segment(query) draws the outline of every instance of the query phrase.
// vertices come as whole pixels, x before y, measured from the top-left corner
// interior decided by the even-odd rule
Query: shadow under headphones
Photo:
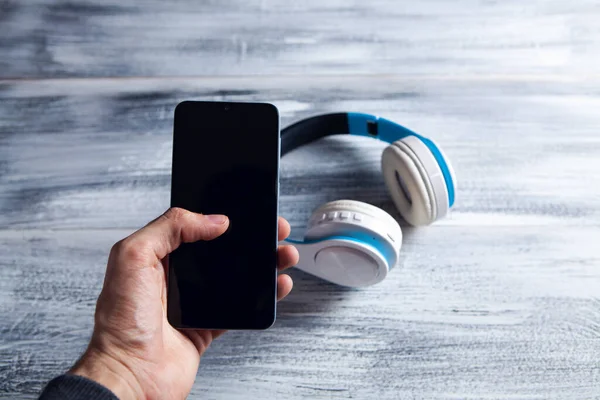
[[[433,141],[389,120],[368,114],[356,113],[335,113],[316,116],[297,122],[281,131],[281,156],[301,146],[327,136],[345,134],[370,137],[389,143],[383,152],[381,164],[385,183],[394,202],[402,217],[413,226],[428,225],[444,217],[455,202],[456,181],[453,169],[443,152]],[[315,210],[309,219],[303,241],[286,239],[287,243],[294,245],[300,253],[300,260],[296,268],[335,284],[351,287],[364,287],[381,282],[398,261],[402,240],[402,232],[399,224],[391,215],[379,208],[363,202],[348,200],[339,200],[324,204]]]

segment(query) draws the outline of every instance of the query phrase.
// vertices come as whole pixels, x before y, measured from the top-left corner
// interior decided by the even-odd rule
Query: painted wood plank
[[[447,225],[432,229],[406,229],[401,263],[382,284],[360,290],[348,290],[326,284],[298,271],[291,272],[297,282],[291,296],[280,304],[276,326],[264,332],[231,332],[215,343],[205,356],[191,398],[233,399],[368,398],[394,399],[401,398],[529,398],[534,399],[591,398],[597,395],[600,306],[597,299],[600,256],[590,244],[590,237],[598,237],[599,228],[574,226],[551,229],[534,226],[464,226]],[[69,367],[83,349],[91,331],[95,298],[100,290],[108,251],[113,242],[128,234],[130,230],[27,231],[0,231],[0,388],[1,394],[15,398],[33,396],[45,381]]]
[[[600,181],[599,99],[593,82],[585,83],[590,91],[585,93],[573,83],[533,83],[482,81],[475,85],[470,81],[445,82],[378,78],[338,81],[282,79],[275,81],[246,78],[229,80],[133,80],[5,82],[0,93],[0,125],[2,172],[0,176],[0,227],[13,229],[106,228],[140,226],[168,207],[172,132],[172,111],[177,102],[186,99],[219,99],[272,101],[280,108],[284,125],[306,116],[330,111],[351,110],[384,115],[437,140],[452,160],[459,179],[458,200],[453,215],[443,224],[478,225],[523,223],[533,225],[599,225],[600,188],[590,182]],[[349,197],[370,202],[394,212],[380,174],[380,154],[385,145],[367,138],[330,138],[290,154],[282,160],[282,212],[299,229],[314,207],[326,201]]]
[[[598,397],[598,260],[600,180],[599,97],[598,61],[600,8],[595,1],[494,2],[467,0],[451,4],[438,0],[408,3],[319,1],[203,2],[60,2],[37,1],[0,3],[0,77],[9,78],[0,82],[0,378],[0,398],[34,398],[43,383],[72,364],[89,337],[94,304],[110,245],[164,210],[168,204],[172,109],[178,101],[189,98],[273,101],[281,110],[283,124],[315,113],[343,110],[371,112],[395,119],[439,141],[453,161],[459,177],[459,201],[450,219],[424,229],[406,229],[401,263],[383,284],[360,291],[341,290],[294,270],[295,291],[280,307],[276,327],[262,333],[231,333],[216,343],[205,358],[191,398],[239,399],[258,398],[505,398],[573,399]],[[379,174],[379,156],[384,144],[362,139],[334,138],[292,153],[282,161],[282,213],[290,219],[298,236],[311,210],[322,202],[346,197],[367,201],[394,212]],[[137,76],[133,79],[73,79],[27,80],[31,78],[103,77]],[[138,76],[170,76],[161,80]]]
[[[316,113],[341,110],[358,110],[386,115],[438,140],[454,162],[459,178],[459,201],[452,217],[432,227],[405,230],[401,263],[383,284],[360,291],[342,290],[294,270],[295,292],[280,307],[276,327],[264,333],[231,333],[217,343],[206,356],[191,398],[239,399],[258,398],[541,398],[590,398],[597,394],[599,344],[597,287],[600,279],[595,244],[600,237],[597,188],[600,142],[596,133],[598,96],[595,82],[523,82],[506,80],[416,80],[393,78],[261,79],[62,80],[38,82],[3,82],[0,94],[0,154],[3,161],[0,177],[0,352],[0,398],[33,398],[43,383],[68,367],[83,349],[91,329],[94,302],[99,290],[110,245],[161,212],[168,204],[172,107],[184,98],[272,101],[281,108],[283,123]],[[324,201],[345,197],[363,199],[393,211],[379,175],[379,155],[384,145],[367,139],[333,138],[292,153],[282,163],[282,212],[291,220],[298,235],[312,208]]]
[[[398,73],[405,75],[436,74],[458,75],[489,74],[531,75],[550,74],[596,75],[600,37],[597,22],[600,17],[600,6],[593,0],[566,2],[560,0],[508,1],[463,0],[459,2],[436,0],[401,2],[390,0],[359,1],[281,0],[240,1],[188,1],[168,2],[153,0],[141,2],[117,0],[55,1],[51,0],[19,1],[10,0],[0,3],[0,77],[131,76],[165,76],[295,74]]]

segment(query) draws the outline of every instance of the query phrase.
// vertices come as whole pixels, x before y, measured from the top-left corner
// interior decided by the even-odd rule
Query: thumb
[[[137,244],[140,248],[153,251],[157,260],[161,260],[178,247],[182,243],[195,242],[201,240],[212,240],[223,234],[227,229],[229,225],[229,221],[227,217],[223,215],[206,215],[194,213],[180,208],[169,208],[164,214],[130,236],[126,241]]]

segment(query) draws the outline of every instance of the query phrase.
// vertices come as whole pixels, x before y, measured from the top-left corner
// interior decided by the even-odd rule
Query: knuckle
[[[115,256],[121,253],[123,248],[125,239],[122,239],[114,244],[111,249],[110,252],[110,254]]]
[[[144,240],[136,239],[129,239],[131,238],[122,240],[118,246],[117,253],[118,257],[122,259],[134,262],[137,261],[144,261],[146,257],[148,245]]]
[[[188,212],[185,210],[181,208],[177,207],[172,207],[167,210],[164,214],[165,218],[174,222],[177,222],[183,219],[187,216]]]

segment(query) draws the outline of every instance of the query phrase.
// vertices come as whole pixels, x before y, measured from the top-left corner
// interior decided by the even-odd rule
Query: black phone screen
[[[226,214],[229,218],[229,228],[223,235],[213,240],[183,244],[170,254],[168,262],[168,319],[173,326],[179,328],[226,329],[267,329],[275,320],[276,295],[279,156],[279,118],[277,109],[272,104],[184,101],[175,108],[171,193],[171,206],[205,214]]]

